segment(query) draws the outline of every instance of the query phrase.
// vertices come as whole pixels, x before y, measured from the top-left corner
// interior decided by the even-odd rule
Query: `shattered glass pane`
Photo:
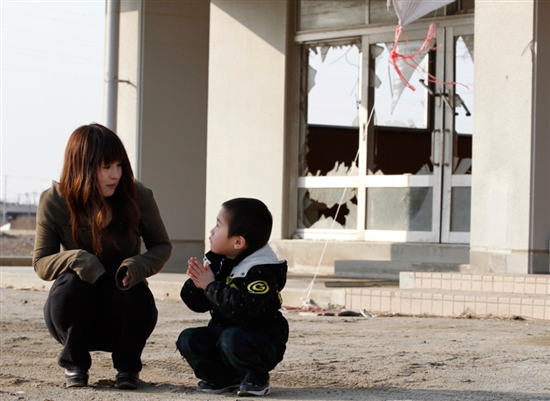
[[[338,175],[342,176],[359,174],[354,162],[358,149],[358,130],[345,128],[317,126],[309,126],[307,129],[307,151],[301,173],[302,177],[311,175],[316,176]]]
[[[432,231],[432,210],[433,192],[432,187],[412,187],[408,188],[367,188],[367,197],[366,226],[368,230]]]
[[[359,48],[354,45],[346,45],[342,46],[318,46],[310,48],[309,53],[308,94],[307,124],[311,124],[350,127],[358,125],[359,73]]]
[[[301,0],[299,4],[300,8],[298,26],[298,30],[311,30],[329,28],[336,28],[363,25],[366,23],[366,0],[339,0],[335,1],[321,0]]]
[[[455,137],[456,135],[453,163],[453,174],[472,174],[472,145],[473,129],[474,99],[473,95],[474,83],[474,44],[473,35],[459,36],[455,38],[455,80],[458,84],[455,87]]]
[[[375,110],[375,126],[401,127],[423,129],[428,128],[428,94],[425,88],[418,81],[426,78],[426,72],[421,72],[405,63],[402,59],[398,59],[398,66],[404,76],[416,89],[415,91],[408,89],[402,81],[393,67],[389,62],[389,56],[394,43],[380,43],[371,46],[371,54],[375,59],[375,98],[374,104]],[[421,48],[423,41],[399,42],[399,52],[403,54],[411,54]],[[420,71],[426,71],[429,57],[427,51],[421,54],[414,60],[418,63]]]
[[[433,104],[427,90],[420,84],[419,79],[425,79],[431,55],[425,50],[414,59],[420,69],[415,69],[398,57],[397,64],[402,74],[417,90],[408,89],[388,60],[393,43],[379,43],[370,46],[370,58],[374,67],[369,73],[370,96],[374,96],[374,126],[368,134],[367,174],[399,175],[406,174],[428,174],[433,171],[432,152],[433,113],[427,112]],[[413,54],[421,48],[423,41],[399,42],[399,52],[403,54]]]
[[[349,170],[356,158],[359,147],[358,108],[359,88],[359,64],[360,54],[357,44],[340,44],[336,45],[323,45],[308,47],[303,62],[307,62],[307,68],[302,68],[302,78],[299,176],[311,175],[322,176],[326,175],[338,165],[341,170],[344,166]],[[335,175],[349,175],[349,172]]]
[[[412,174],[410,175],[432,174],[433,170],[433,165],[431,161],[432,137],[431,133],[427,132],[410,132],[410,130],[375,130],[375,152],[370,160],[367,173],[370,175],[395,175]]]
[[[451,194],[451,232],[470,232],[471,199],[471,187],[453,187]]]
[[[299,188],[299,215],[298,228],[325,229],[357,229],[357,188]],[[338,211],[338,204],[342,205]]]
[[[456,112],[455,123],[456,131],[463,135],[473,135],[473,130],[474,98],[473,94],[474,82],[474,66],[473,55],[474,47],[473,35],[461,36],[455,38],[455,80],[458,84],[455,87],[455,104]]]

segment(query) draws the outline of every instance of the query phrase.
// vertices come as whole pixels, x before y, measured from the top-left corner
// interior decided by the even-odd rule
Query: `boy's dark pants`
[[[128,290],[122,291],[116,286],[114,275],[102,276],[93,284],[86,283],[71,270],[60,275],[53,284],[48,296],[44,309],[45,322],[50,333],[63,347],[57,363],[66,369],[89,370],[91,363],[90,351],[97,350],[112,352],[114,367],[120,371],[136,373],[142,370],[141,354],[148,338],[156,324],[158,314],[152,293],[144,283],[140,283]]]
[[[282,359],[283,353],[277,350],[270,338],[265,335],[251,329],[239,327],[232,327],[208,326],[209,327],[190,328],[183,331],[176,342],[177,348],[193,369],[196,377],[219,387],[224,387],[239,382],[245,382],[264,386],[269,380],[269,373]]]

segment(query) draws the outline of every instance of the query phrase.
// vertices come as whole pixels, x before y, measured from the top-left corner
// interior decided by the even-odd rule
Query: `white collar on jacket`
[[[279,261],[276,255],[269,245],[267,244],[261,248],[250,255],[244,259],[237,265],[233,268],[230,274],[230,278],[239,278],[245,277],[249,270],[253,267],[257,265],[272,264],[281,264],[286,262],[283,260]]]

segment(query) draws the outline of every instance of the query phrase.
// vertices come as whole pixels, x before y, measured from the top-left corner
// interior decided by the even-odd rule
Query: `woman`
[[[68,141],[60,183],[55,182],[41,196],[37,214],[36,238],[32,265],[42,280],[54,280],[44,308],[45,321],[51,335],[64,346],[57,363],[65,369],[66,387],[87,387],[91,362],[90,351],[97,350],[111,352],[116,375],[116,387],[123,389],[136,389],[138,384],[139,373],[142,369],[141,354],[147,339],[155,327],[158,315],[153,296],[146,283],[146,278],[159,272],[170,256],[172,247],[151,190],[135,181],[126,151],[119,137],[109,129],[96,123],[75,129]],[[148,250],[141,254],[141,238]]]

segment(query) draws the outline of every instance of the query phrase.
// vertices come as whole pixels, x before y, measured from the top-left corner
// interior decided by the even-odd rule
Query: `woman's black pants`
[[[125,291],[118,289],[113,276],[102,275],[94,284],[85,283],[72,271],[67,271],[57,278],[51,288],[44,309],[45,322],[50,333],[63,347],[58,362],[62,368],[88,371],[91,365],[90,351],[97,350],[111,352],[114,366],[117,370],[136,373],[142,370],[141,354],[148,338],[156,325],[158,314],[153,296],[146,284],[142,282]]]

